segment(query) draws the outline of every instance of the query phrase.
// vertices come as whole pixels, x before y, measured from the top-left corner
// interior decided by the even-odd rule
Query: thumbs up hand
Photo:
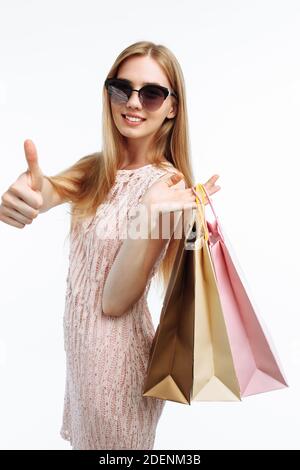
[[[0,221],[19,228],[24,228],[25,225],[32,223],[32,220],[38,216],[40,208],[43,204],[42,190],[44,177],[38,163],[38,157],[36,148],[34,144],[31,140],[25,140],[24,145],[25,156],[27,163],[28,169],[23,173],[16,180],[1,197],[0,214]]]

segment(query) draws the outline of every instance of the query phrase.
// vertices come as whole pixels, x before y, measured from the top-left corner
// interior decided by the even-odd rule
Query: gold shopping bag
[[[181,403],[190,404],[190,399],[193,377],[193,355],[195,298],[193,278],[192,274],[194,264],[192,251],[184,248],[192,231],[194,222],[194,213],[190,211],[190,225],[186,236],[181,237],[163,302],[159,324],[156,330],[151,346],[147,371],[144,385],[143,396],[149,396]]]
[[[191,400],[196,401],[241,401],[239,384],[236,374],[220,298],[218,291],[217,282],[208,244],[208,233],[204,213],[204,200],[197,199],[198,209],[196,213],[196,222],[201,229],[200,245],[194,250],[194,268],[192,274],[195,287],[194,338],[194,356],[193,383]],[[201,190],[201,185],[196,186]]]
[[[143,395],[188,404],[192,401],[235,401],[240,400],[239,386],[235,372],[220,301],[218,294],[215,276],[207,242],[207,230],[205,224],[202,200],[198,205],[198,209],[192,213],[192,220],[186,234],[181,239],[173,266],[173,270],[168,284],[157,329],[152,343],[144,386]]]

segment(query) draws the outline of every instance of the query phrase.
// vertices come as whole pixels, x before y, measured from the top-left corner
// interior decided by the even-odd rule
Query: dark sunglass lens
[[[130,95],[131,90],[130,89],[127,85],[121,82],[116,80],[112,80],[108,85],[108,92],[111,97],[111,99],[114,103],[119,104],[127,102]]]
[[[150,86],[145,86],[141,92],[141,95],[144,106],[150,111],[153,111],[159,108],[162,104],[165,98],[164,95],[163,91],[158,87],[148,85]]]

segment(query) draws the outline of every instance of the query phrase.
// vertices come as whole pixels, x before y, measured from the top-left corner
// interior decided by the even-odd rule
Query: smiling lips
[[[127,114],[123,114],[121,115],[125,117],[125,116],[129,117],[138,118],[144,120],[146,119],[141,116],[136,114],[129,113],[125,113]]]
[[[145,118],[137,117],[129,115],[122,114],[123,119],[125,120],[127,124],[132,125],[138,125],[142,123],[146,120]]]

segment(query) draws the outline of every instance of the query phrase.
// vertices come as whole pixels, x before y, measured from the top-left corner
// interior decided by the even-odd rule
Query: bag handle
[[[222,239],[224,240],[224,236],[221,229],[218,217],[216,214],[210,198],[204,186],[200,183],[199,183],[195,185],[195,190],[193,186],[191,188],[196,197],[196,201],[198,205],[198,209],[199,207],[199,195],[197,191],[201,192],[203,194],[204,192],[204,197],[206,196],[208,202],[212,210],[218,229],[218,231]],[[203,197],[203,202],[201,198],[201,203],[204,208],[204,212],[205,210],[204,199]]]
[[[205,216],[204,197],[202,202],[202,196],[199,197],[199,194],[195,191],[193,187],[192,188],[192,189],[196,197],[197,208],[197,212],[201,220],[201,224],[204,230],[204,237],[205,241],[209,241],[209,234],[205,218]],[[200,183],[195,186],[198,191],[203,193],[202,185]]]
[[[199,198],[199,196],[196,192],[197,190],[201,190],[205,195],[210,206],[214,215],[215,219],[218,220],[218,218],[216,214],[210,198],[204,186],[200,183],[199,183],[195,185],[196,189],[196,191],[195,191],[194,187],[191,188],[196,197]]]

